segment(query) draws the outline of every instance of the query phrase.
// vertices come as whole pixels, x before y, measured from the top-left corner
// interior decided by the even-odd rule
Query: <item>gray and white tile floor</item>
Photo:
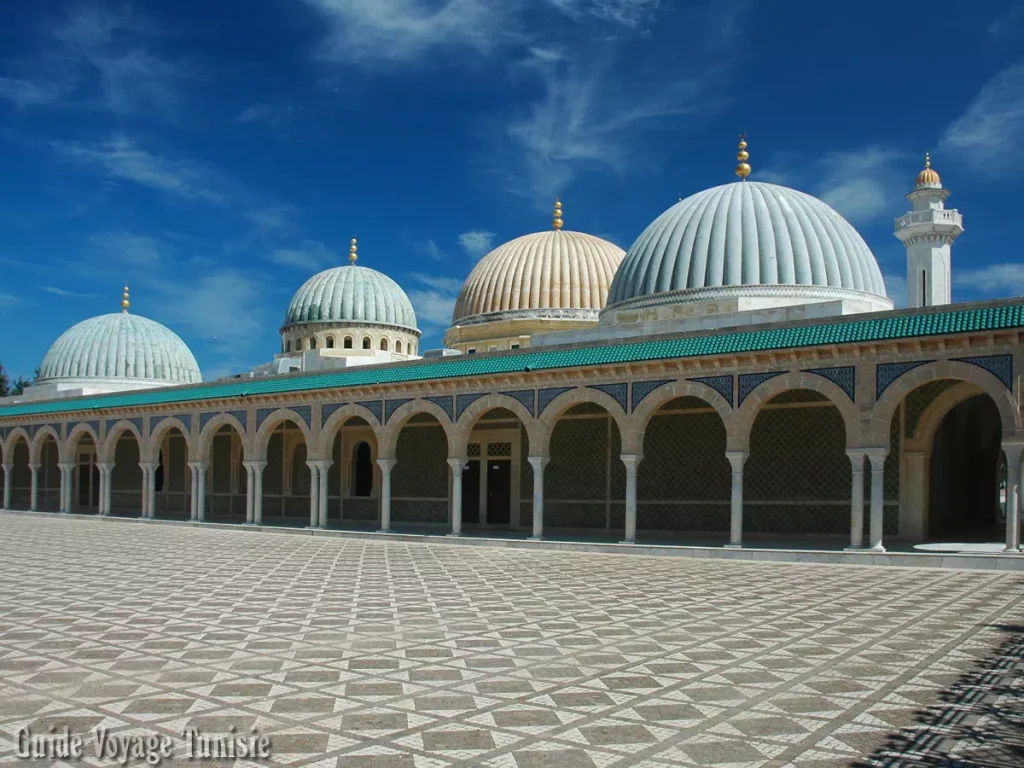
[[[18,764],[14,734],[26,725],[41,733],[51,725],[87,734],[92,727],[179,736],[186,726],[212,733],[255,728],[271,736],[274,765],[385,768],[487,766],[495,768],[849,766],[877,754],[893,735],[918,724],[922,713],[1024,625],[1024,575],[1012,573],[734,562],[462,547],[0,514],[0,764]],[[111,765],[88,757],[76,765]]]

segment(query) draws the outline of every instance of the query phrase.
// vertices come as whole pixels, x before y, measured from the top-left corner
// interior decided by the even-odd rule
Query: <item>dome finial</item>
[[[736,175],[744,181],[751,172],[751,166],[748,164],[749,154],[746,150],[748,145],[745,140],[746,134],[745,132],[738,135],[740,140],[738,145],[739,151],[737,154],[738,163],[735,170]]]
[[[129,288],[127,284],[125,284],[123,290],[122,298],[121,302],[122,312],[127,313],[130,306],[129,293]]]
[[[939,175],[931,166],[930,157],[930,153],[926,151],[924,169],[917,175],[916,184],[917,187],[937,187],[941,186],[941,179]]]
[[[351,240],[349,252],[349,258],[350,264],[354,265],[356,262],[358,257],[357,252],[357,238],[353,237]]]
[[[554,209],[553,227],[556,231],[561,230],[563,226],[562,211],[562,204],[559,197],[556,197]]]

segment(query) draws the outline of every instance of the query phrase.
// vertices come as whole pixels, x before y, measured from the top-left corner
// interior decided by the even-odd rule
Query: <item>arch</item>
[[[309,350],[315,350],[317,347],[317,337],[313,336],[309,338],[308,347]]]
[[[400,354],[402,351],[403,347],[401,339],[397,339],[395,343],[395,352]]]
[[[328,459],[332,454],[334,441],[338,431],[348,419],[355,417],[363,418],[372,428],[379,445],[381,429],[380,423],[374,414],[364,406],[353,403],[349,403],[335,410],[321,428],[318,455]]]
[[[541,450],[545,439],[539,422],[521,402],[507,395],[499,394],[490,394],[473,402],[463,413],[456,423],[450,452],[453,457],[466,458],[471,434],[476,422],[486,413],[496,408],[504,408],[514,413],[526,429],[529,445],[530,455],[540,455],[534,452]]]
[[[364,350],[368,350],[372,349],[372,341],[369,336],[365,336],[362,341],[362,347]]]
[[[65,461],[65,453],[64,446],[56,431],[49,425],[45,425],[38,430],[32,440],[30,447],[30,463],[35,464],[40,463],[42,447],[46,437],[52,437],[56,444],[58,449],[58,460],[61,462]]]
[[[592,403],[603,407],[615,421],[619,431],[623,452],[638,455],[642,447],[642,434],[636,435],[629,419],[617,401],[605,392],[589,388],[579,387],[560,394],[551,402],[539,417],[539,450],[535,455],[549,456],[551,435],[558,420],[567,409],[583,403]]]
[[[292,341],[288,340],[285,343],[285,347],[284,351],[287,353],[291,353],[291,342]]]
[[[397,440],[402,428],[411,417],[419,413],[428,413],[437,419],[445,433],[450,456],[455,437],[455,429],[449,420],[447,413],[433,402],[417,398],[406,403],[397,409],[380,432],[378,438],[378,457],[384,459],[394,459]]]
[[[238,435],[242,444],[243,458],[248,458],[248,444],[246,438],[246,430],[244,426],[236,417],[229,413],[220,413],[209,421],[202,429],[196,447],[194,460],[210,464],[210,454],[214,437],[221,427],[227,425],[232,427]]]
[[[191,452],[191,437],[190,432],[180,418],[171,416],[163,419],[151,428],[150,436],[143,455],[144,461],[153,462],[158,462],[162,439],[171,429],[176,429],[183,434],[189,456]]]
[[[4,456],[6,461],[8,456],[10,459],[9,463],[13,463],[13,452],[18,440],[23,439],[28,447],[31,461],[32,447],[32,440],[25,429],[19,426],[14,428],[8,435],[4,448]]]
[[[258,429],[253,440],[253,460],[266,461],[267,449],[271,434],[283,421],[292,421],[302,432],[310,461],[318,457],[314,453],[315,443],[309,428],[302,417],[293,410],[286,408],[281,408],[274,411],[265,418]]]
[[[380,351],[389,351],[389,342],[387,337],[381,337],[379,344]]]
[[[351,491],[350,496],[367,498],[372,496],[374,483],[374,463],[372,459],[372,448],[366,440],[361,440],[353,447],[352,468],[352,475],[350,485]]]
[[[942,360],[919,366],[905,373],[890,384],[877,401],[872,411],[870,430],[874,436],[888,435],[892,418],[898,406],[910,392],[925,383],[942,379],[958,380],[975,384],[991,397],[999,411],[1004,436],[1011,437],[1020,430],[1020,416],[1017,403],[1013,395],[997,377],[978,366],[958,361]]]
[[[344,336],[343,344],[343,348],[348,349],[353,348],[353,340],[352,336]]]
[[[67,461],[76,461],[76,449],[83,436],[89,436],[93,443],[98,454],[101,443],[96,432],[90,424],[82,422],[77,424],[72,428],[65,441],[64,452]]]
[[[715,409],[725,426],[727,436],[733,434],[736,414],[731,405],[720,393],[703,383],[683,380],[664,385],[647,395],[634,410],[630,418],[631,430],[637,437],[637,445],[642,449],[643,441],[649,422],[656,412],[665,404],[681,397],[696,397]],[[642,453],[641,449],[635,453]]]
[[[793,371],[770,379],[757,386],[746,398],[738,410],[733,424],[734,430],[729,433],[730,450],[748,450],[750,435],[755,420],[763,405],[785,391],[803,389],[815,392],[827,398],[837,409],[844,423],[847,447],[855,447],[865,443],[858,411],[856,406],[846,393],[838,385],[823,377],[799,371]],[[888,433],[886,429],[883,444],[888,445]]]
[[[329,349],[333,349],[335,345],[335,340],[333,335],[328,335],[325,340],[325,347]]]
[[[131,421],[121,419],[117,422],[107,432],[102,448],[99,452],[101,457],[100,462],[114,462],[114,452],[118,441],[125,431],[131,432],[137,441],[141,453],[145,444],[140,431]]]

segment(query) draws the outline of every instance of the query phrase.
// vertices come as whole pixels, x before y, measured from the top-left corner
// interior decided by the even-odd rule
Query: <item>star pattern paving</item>
[[[210,734],[257,728],[273,741],[272,765],[354,768],[506,768],[847,766],[874,754],[1005,640],[1005,627],[1024,624],[1024,578],[1013,573],[738,562],[484,548],[194,528],[182,525],[3,515],[0,524],[0,764],[16,764],[15,733],[27,725],[38,734],[52,725],[83,733],[99,725],[122,732],[179,734],[188,726]],[[75,764],[111,765],[88,757]]]

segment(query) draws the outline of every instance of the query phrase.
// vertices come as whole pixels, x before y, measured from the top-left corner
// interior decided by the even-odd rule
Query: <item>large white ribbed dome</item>
[[[133,385],[140,386],[144,383],[160,385],[191,384],[201,382],[201,373],[195,358],[187,346],[174,332],[157,322],[137,315],[122,312],[90,318],[75,325],[60,336],[47,353],[40,367],[37,384],[75,381],[86,383],[98,380],[122,379],[133,380]]]
[[[416,331],[416,317],[408,296],[394,280],[378,271],[365,267],[352,264],[326,270],[308,279],[295,294],[287,310],[285,327],[301,323],[369,323],[396,326]]]
[[[453,314],[453,326],[523,317],[596,320],[599,312],[604,306],[613,277],[624,255],[623,250],[614,244],[586,233],[557,229],[523,236],[499,246],[484,257],[471,272],[460,291]]]
[[[672,206],[647,227],[630,249],[611,286],[608,306],[616,309],[710,300],[739,296],[817,301],[832,299],[858,299],[880,309],[891,308],[877,262],[861,236],[838,212],[814,197],[792,189],[767,183],[744,181],[704,190]]]

